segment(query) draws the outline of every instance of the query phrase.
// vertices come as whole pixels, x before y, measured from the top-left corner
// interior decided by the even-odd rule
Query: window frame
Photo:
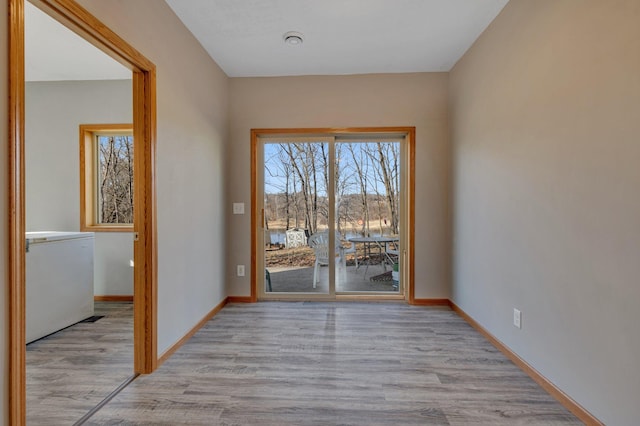
[[[258,187],[262,181],[259,159],[263,157],[263,145],[265,140],[287,138],[291,140],[300,138],[311,137],[317,140],[321,136],[330,137],[344,142],[374,138],[381,140],[403,136],[405,142],[401,144],[401,155],[404,159],[403,174],[400,189],[405,198],[401,203],[400,220],[405,224],[401,236],[401,249],[403,260],[399,266],[402,270],[403,291],[399,294],[358,294],[349,292],[329,294],[320,294],[315,297],[309,297],[309,294],[291,293],[288,297],[284,292],[270,300],[356,300],[360,301],[381,300],[404,300],[411,305],[416,304],[415,291],[415,242],[416,238],[415,227],[415,159],[416,129],[413,125],[405,127],[366,127],[344,128],[279,128],[251,129],[251,199],[252,203],[251,216],[251,296],[243,299],[244,301],[255,302],[269,299],[264,290],[264,278],[259,278],[262,274],[256,271],[264,270],[263,257],[259,256],[259,247],[265,246],[257,225],[263,220],[262,202]],[[329,204],[335,204],[330,199]],[[333,223],[333,217],[328,221]]]
[[[82,124],[79,126],[80,150],[80,230],[83,232],[134,232],[134,223],[126,224],[120,223],[116,224],[100,223],[98,221],[97,203],[98,199],[97,181],[98,167],[98,152],[96,135],[113,134],[129,134],[133,135],[133,124]]]

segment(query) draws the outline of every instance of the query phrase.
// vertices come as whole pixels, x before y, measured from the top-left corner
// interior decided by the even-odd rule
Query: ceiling
[[[449,71],[506,4],[509,0],[165,0],[229,77],[309,75],[326,75]],[[26,81],[130,79],[132,72],[30,4],[25,1],[25,61]],[[290,30],[303,33],[304,42],[296,46],[285,44],[282,36]]]
[[[506,4],[507,0],[177,0],[165,0],[169,5],[226,73],[230,77],[421,72],[449,71]],[[304,43],[294,46],[284,44],[283,33],[294,31],[304,34]]]
[[[32,81],[101,80],[118,79],[132,79],[132,72],[110,57],[50,17],[27,1],[25,5],[25,81]]]

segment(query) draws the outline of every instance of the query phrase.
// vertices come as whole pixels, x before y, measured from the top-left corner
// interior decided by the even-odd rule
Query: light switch
[[[233,214],[244,214],[244,203],[233,203]]]

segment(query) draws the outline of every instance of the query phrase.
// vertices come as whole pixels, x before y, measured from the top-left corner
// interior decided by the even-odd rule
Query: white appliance
[[[27,251],[26,256],[26,342],[28,343],[93,316],[94,312],[93,266],[94,238],[93,232],[26,232]]]

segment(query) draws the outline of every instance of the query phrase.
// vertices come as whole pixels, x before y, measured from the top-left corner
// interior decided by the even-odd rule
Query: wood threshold
[[[201,328],[223,308],[229,302],[229,298],[227,297],[202,318],[198,323],[179,340],[169,348],[159,357],[158,362],[158,366],[162,365],[168,359],[181,347]]]
[[[327,293],[299,293],[277,292],[268,292],[265,297],[258,298],[258,302],[334,302],[338,300]]]
[[[359,295],[357,294],[336,294],[335,297],[328,294],[293,293],[292,293],[268,293],[269,297],[258,299],[258,302],[298,302],[302,301],[307,302],[405,302],[405,297],[402,295],[366,294]]]
[[[449,305],[453,311],[459,315],[482,335],[508,358],[547,392],[585,424],[603,426],[605,425],[583,407],[575,401],[529,364],[476,321],[452,301],[449,300]]]
[[[354,294],[343,293],[339,294],[336,294],[335,299],[337,301],[352,301],[356,302],[360,301],[373,302],[383,302],[404,301],[405,299],[404,295],[398,294]]]
[[[132,295],[94,295],[94,301],[115,302],[133,302],[134,300],[134,296]]]

